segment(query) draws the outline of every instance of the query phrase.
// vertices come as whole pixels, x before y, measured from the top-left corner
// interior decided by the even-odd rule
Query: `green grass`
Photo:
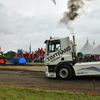
[[[31,64],[29,65],[33,64],[40,65],[44,65],[44,63],[40,63],[39,61],[39,63],[31,62],[26,62],[26,64]],[[6,64],[12,64],[11,61],[7,61]]]
[[[100,96],[93,96],[81,94],[75,94],[70,92],[68,93],[66,92],[52,91],[39,90],[35,89],[22,88],[12,87],[8,87],[0,86],[0,100],[100,100]]]
[[[33,62],[28,62],[25,64],[37,64],[44,65],[44,63],[40,63],[39,61],[39,63]]]
[[[11,64],[11,61],[8,61],[4,64]]]

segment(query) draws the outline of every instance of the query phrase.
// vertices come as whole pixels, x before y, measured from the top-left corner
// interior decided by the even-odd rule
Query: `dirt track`
[[[74,77],[73,79],[69,80],[50,79],[48,79],[45,75],[45,67],[43,66],[0,66],[0,85],[12,86],[25,87],[32,88],[36,88],[50,90],[54,90],[67,91],[76,92],[80,92],[88,94],[92,94],[94,93],[93,80],[94,78],[95,80],[95,89],[96,95],[100,95],[99,90],[100,92],[100,76],[94,77]]]

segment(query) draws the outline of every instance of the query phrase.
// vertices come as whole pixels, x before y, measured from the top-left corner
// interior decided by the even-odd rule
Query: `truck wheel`
[[[62,65],[58,68],[57,73],[57,78],[62,79],[71,79],[73,75],[73,72],[70,66],[66,65]]]

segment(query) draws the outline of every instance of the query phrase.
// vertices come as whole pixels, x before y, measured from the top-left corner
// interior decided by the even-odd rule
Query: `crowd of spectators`
[[[100,55],[88,55],[82,56],[81,54],[77,56],[77,62],[89,62],[96,61],[100,61]]]
[[[44,57],[40,56],[40,57],[32,59],[27,57],[26,60],[26,62],[30,62],[43,63],[44,61]]]
[[[40,56],[40,57],[34,59],[34,62],[41,63],[45,62],[44,61],[44,57]]]

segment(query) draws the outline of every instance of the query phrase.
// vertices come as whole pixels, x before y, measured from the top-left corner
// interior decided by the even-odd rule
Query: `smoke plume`
[[[63,13],[63,17],[60,21],[60,24],[62,24],[66,26],[72,33],[74,30],[72,27],[70,27],[71,22],[74,20],[75,20],[75,18],[77,18],[79,14],[78,11],[84,7],[84,3],[83,0],[68,0],[67,7],[68,10],[70,10]],[[90,0],[86,0],[88,1]]]

